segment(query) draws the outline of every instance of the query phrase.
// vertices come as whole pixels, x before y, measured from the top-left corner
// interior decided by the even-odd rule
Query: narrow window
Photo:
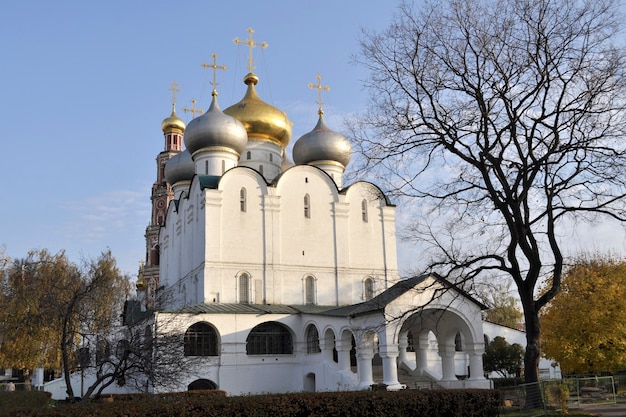
[[[320,353],[321,351],[319,341],[319,334],[317,329],[314,324],[310,324],[307,328],[306,334],[307,344],[307,353],[309,354]]]
[[[251,159],[251,152],[249,151],[247,151],[246,155],[246,159],[249,160]]]
[[[221,162],[222,170],[221,168],[222,173],[223,175],[226,169],[225,166],[225,160],[222,160]]]
[[[367,200],[365,199],[363,199],[361,203],[362,218],[363,222],[368,222],[368,211]]]
[[[244,273],[239,277],[239,303],[244,304],[248,304],[250,299],[249,294],[249,285],[250,277],[248,274]]]
[[[310,198],[308,194],[307,193],[304,197],[304,214],[305,218],[309,218],[311,217],[310,202]]]
[[[305,280],[305,304],[310,305],[315,304],[315,280],[313,276],[307,276]]]
[[[209,164],[208,160],[206,161],[205,162],[205,175],[208,175],[209,169]]]
[[[374,294],[373,287],[373,279],[371,278],[366,278],[364,282],[364,300],[367,301],[372,299]]]
[[[245,188],[241,188],[240,193],[240,211],[242,212],[246,212],[247,210],[247,192]]]
[[[457,332],[457,333],[455,337],[455,351],[459,352],[463,351],[463,341],[462,336],[460,332]]]
[[[262,176],[264,172],[263,171],[263,165],[260,165],[259,167],[259,171]]]
[[[273,162],[273,154],[270,153],[269,156],[269,161],[272,162]]]

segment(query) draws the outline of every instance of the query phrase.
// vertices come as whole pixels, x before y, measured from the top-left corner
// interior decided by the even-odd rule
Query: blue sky
[[[266,49],[254,48],[256,72],[261,79],[257,89],[264,100],[284,110],[294,123],[292,142],[316,126],[317,92],[307,87],[321,73],[323,84],[331,87],[323,96],[327,124],[341,131],[343,116],[364,110],[368,95],[361,89],[365,71],[351,63],[351,55],[358,53],[358,38],[361,28],[380,29],[389,24],[398,5],[396,1],[347,0],[306,2],[281,0],[237,2],[132,0],[78,1],[20,0],[3,4],[0,31],[0,74],[3,83],[0,104],[3,153],[0,172],[3,183],[3,202],[0,206],[0,243],[11,258],[24,257],[30,249],[65,250],[72,260],[93,257],[110,247],[124,273],[136,274],[139,261],[145,257],[144,232],[150,218],[150,190],[156,175],[156,155],[164,148],[160,123],[171,111],[170,82],[178,81],[177,112],[188,123],[192,114],[181,111],[193,97],[204,110],[210,103],[212,73],[200,67],[215,53],[227,70],[218,72],[218,100],[223,109],[243,98],[244,91],[243,77],[247,72],[248,47],[235,45],[233,38],[248,39],[247,28],[254,28],[253,40],[270,44]]]
[[[247,71],[248,47],[235,45],[233,38],[247,39],[247,28],[254,28],[254,41],[269,43],[268,48],[254,50],[259,96],[286,112],[294,123],[292,142],[313,128],[317,120],[317,91],[307,87],[321,73],[323,84],[331,87],[323,96],[326,122],[335,130],[341,130],[344,117],[364,110],[369,96],[362,88],[367,72],[351,62],[351,56],[359,53],[358,37],[362,28],[380,30],[390,23],[399,3],[394,0],[319,0],[315,2],[288,0],[260,1],[240,0],[235,2],[134,0],[80,1],[19,0],[3,4],[0,31],[0,75],[3,83],[0,104],[3,152],[0,173],[3,183],[3,198],[0,207],[0,244],[11,258],[24,257],[30,249],[65,250],[73,261],[96,256],[109,247],[123,271],[135,276],[140,260],[145,257],[144,232],[150,218],[150,190],[156,176],[156,156],[163,148],[162,119],[170,115],[172,95],[168,89],[172,81],[178,81],[177,111],[187,123],[192,115],[181,110],[196,98],[199,108],[209,108],[212,74],[201,67],[216,52],[219,65],[227,65],[227,70],[218,72],[219,103],[223,109],[240,100],[246,90],[242,80]],[[616,225],[606,224],[577,229],[574,249],[609,249],[624,253],[624,234],[615,234]],[[421,257],[418,248],[400,243],[400,270],[405,275]]]

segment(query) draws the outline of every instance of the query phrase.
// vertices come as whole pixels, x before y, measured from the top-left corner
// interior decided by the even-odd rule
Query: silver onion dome
[[[165,179],[171,186],[182,181],[190,181],[195,174],[195,165],[188,150],[185,150],[175,155],[167,161],[164,170]]]
[[[231,149],[240,154],[246,147],[248,138],[246,130],[242,123],[238,120],[230,116],[223,113],[218,104],[216,99],[217,93],[214,91],[211,105],[208,111],[202,115],[190,121],[185,131],[184,140],[186,148],[190,153],[192,157],[197,153],[204,150],[209,151],[213,149],[226,148]]]
[[[340,163],[344,168],[350,163],[352,149],[349,141],[345,136],[328,128],[323,118],[323,113],[320,111],[319,121],[313,130],[299,138],[294,145],[293,150],[293,158],[295,163],[299,165],[325,161],[332,161]]]

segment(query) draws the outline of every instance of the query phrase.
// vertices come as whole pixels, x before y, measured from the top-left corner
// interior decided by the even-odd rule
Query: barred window
[[[366,278],[364,281],[364,300],[367,301],[372,299],[374,294],[373,283],[373,279],[371,278]]]
[[[305,218],[311,218],[310,198],[308,194],[307,193],[304,197],[304,214]]]
[[[362,219],[363,222],[368,222],[368,209],[367,200],[365,199],[363,199],[361,203]]]
[[[307,276],[305,280],[305,304],[310,305],[315,304],[315,280],[313,276]]]
[[[206,323],[201,322],[194,324],[187,329],[184,338],[184,356],[218,356],[218,337],[217,333],[213,327]]]
[[[246,273],[242,273],[239,278],[239,303],[246,304],[250,303],[250,276]]]
[[[321,351],[319,340],[319,334],[317,329],[315,325],[311,324],[307,328],[306,332],[307,348],[307,353],[310,354],[322,352]]]
[[[247,210],[247,193],[246,188],[241,188],[240,191],[240,211],[242,212],[246,212]]]
[[[293,345],[291,333],[284,325],[274,322],[267,322],[259,325],[252,329],[246,340],[246,351],[247,355],[291,354],[293,353]]]

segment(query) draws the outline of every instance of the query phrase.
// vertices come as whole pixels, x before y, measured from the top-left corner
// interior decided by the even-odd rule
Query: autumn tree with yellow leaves
[[[609,256],[600,256],[592,257],[585,256],[579,258],[565,273],[560,292],[547,307],[541,318],[543,351],[546,356],[557,361],[564,373],[596,373],[604,371],[613,371],[626,368],[626,310],[623,305],[626,294],[626,261]]]

